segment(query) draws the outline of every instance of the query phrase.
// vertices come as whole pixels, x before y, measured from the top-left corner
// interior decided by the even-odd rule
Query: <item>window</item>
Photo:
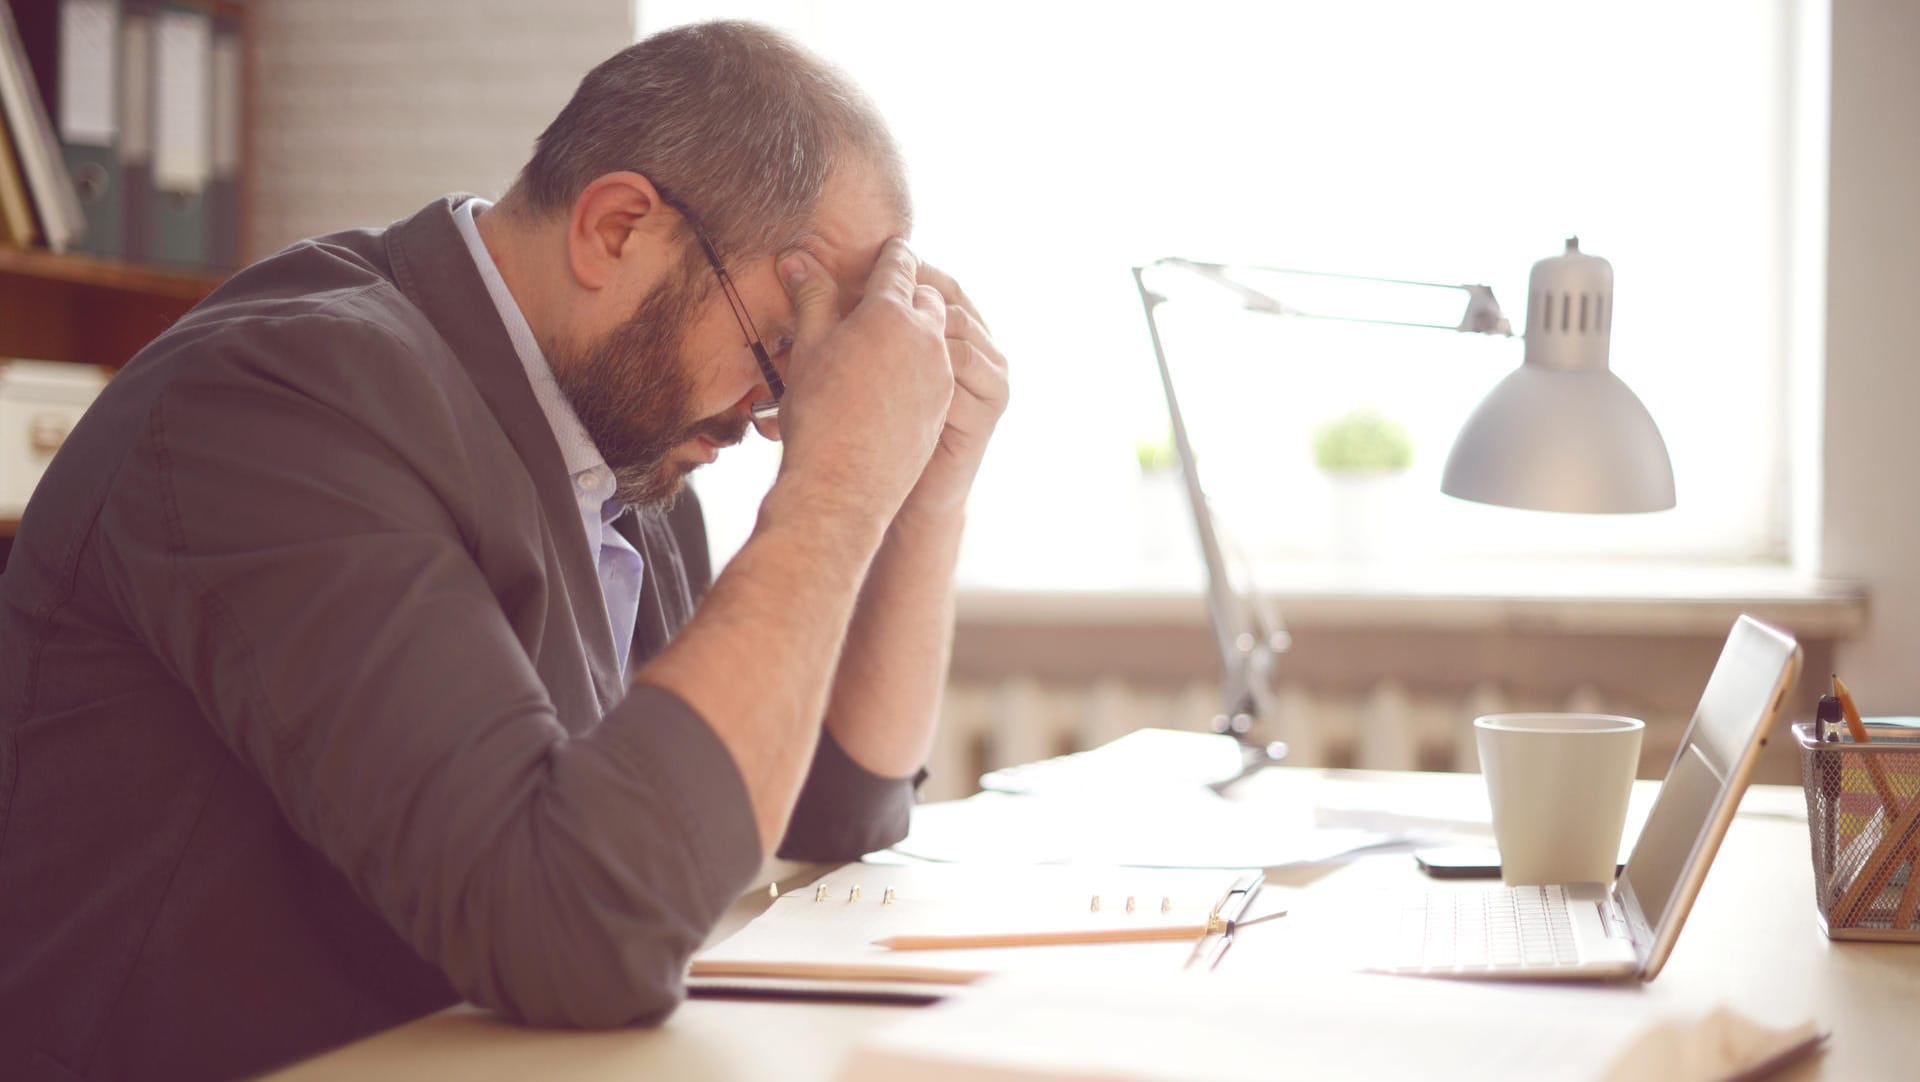
[[[1787,315],[1792,215],[1792,0],[1634,0],[1597,7],[1508,0],[1469,3],[1039,3],[981,0],[959,7],[859,2],[643,0],[640,31],[729,14],[777,23],[853,75],[891,120],[913,173],[917,250],[955,273],[982,307],[1014,364],[1014,399],[975,492],[961,574],[967,585],[1126,588],[1166,578],[1145,538],[1179,503],[1157,503],[1136,462],[1135,447],[1168,429],[1131,267],[1163,255],[1492,286],[1516,328],[1524,327],[1528,271],[1575,234],[1616,271],[1611,362],[1660,423],[1674,463],[1679,506],[1647,516],[1563,516],[1481,507],[1439,495],[1438,477],[1453,435],[1482,394],[1521,360],[1521,341],[1251,316],[1193,286],[1165,309],[1166,344],[1208,487],[1228,532],[1261,563],[1309,568],[1326,557],[1329,494],[1308,453],[1313,428],[1354,406],[1374,407],[1410,429],[1416,457],[1395,512],[1400,561],[1548,558],[1779,562],[1787,557]],[[698,475],[722,560],[744,539],[776,452],[738,450]],[[1198,581],[1183,519],[1174,581]]]

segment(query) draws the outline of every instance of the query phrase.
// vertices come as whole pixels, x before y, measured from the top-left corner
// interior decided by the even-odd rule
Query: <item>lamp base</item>
[[[1282,765],[1289,751],[1287,744],[1281,741],[1259,742],[1248,742],[1244,738],[1241,745],[1242,763],[1240,770],[1233,776],[1216,782],[1210,783],[1208,787],[1217,793],[1224,793],[1242,780],[1269,767]]]

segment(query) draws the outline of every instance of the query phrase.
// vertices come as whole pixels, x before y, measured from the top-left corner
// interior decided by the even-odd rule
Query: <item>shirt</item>
[[[611,624],[622,678],[626,676],[643,582],[644,563],[638,551],[611,524],[626,509],[614,500],[614,475],[566,399],[526,319],[487,250],[477,229],[476,215],[493,204],[474,197],[455,206],[453,219],[477,268],[557,442],[568,471],[588,546],[598,571],[605,612]]]

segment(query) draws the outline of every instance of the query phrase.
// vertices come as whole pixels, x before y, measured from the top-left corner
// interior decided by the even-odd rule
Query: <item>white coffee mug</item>
[[[1493,714],[1475,719],[1477,745],[1491,805],[1504,882],[1511,885],[1610,881],[1614,878],[1631,787],[1637,768],[1644,724],[1640,719],[1610,715],[1565,713]]]

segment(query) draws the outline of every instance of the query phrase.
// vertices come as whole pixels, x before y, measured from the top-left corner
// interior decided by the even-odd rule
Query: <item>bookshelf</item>
[[[22,248],[0,245],[0,357],[71,362],[117,369],[215,289],[225,273],[180,270],[39,247]],[[177,0],[175,7],[231,20],[240,39],[241,88],[252,83],[247,4],[234,0]],[[32,10],[31,24],[40,27],[38,58],[51,55],[46,28],[56,7],[22,6],[20,0],[0,0],[11,4],[17,20]],[[0,515],[0,568],[4,568],[18,525],[18,520]],[[239,157],[245,161],[249,131],[245,93],[238,98]],[[233,214],[237,222],[245,223],[245,184],[240,182]],[[49,92],[45,77],[36,83],[43,100]],[[38,64],[30,44],[26,61]],[[13,134],[0,124],[0,139]],[[243,228],[238,240],[242,252],[246,241]]]
[[[214,289],[222,279],[221,275],[169,271],[80,255],[53,253],[44,249],[0,249],[0,356],[58,360],[118,367]]]
[[[222,275],[178,272],[73,254],[0,247],[0,357],[49,359],[117,368],[218,286]],[[0,518],[0,567],[4,567],[18,523],[12,518]]]

